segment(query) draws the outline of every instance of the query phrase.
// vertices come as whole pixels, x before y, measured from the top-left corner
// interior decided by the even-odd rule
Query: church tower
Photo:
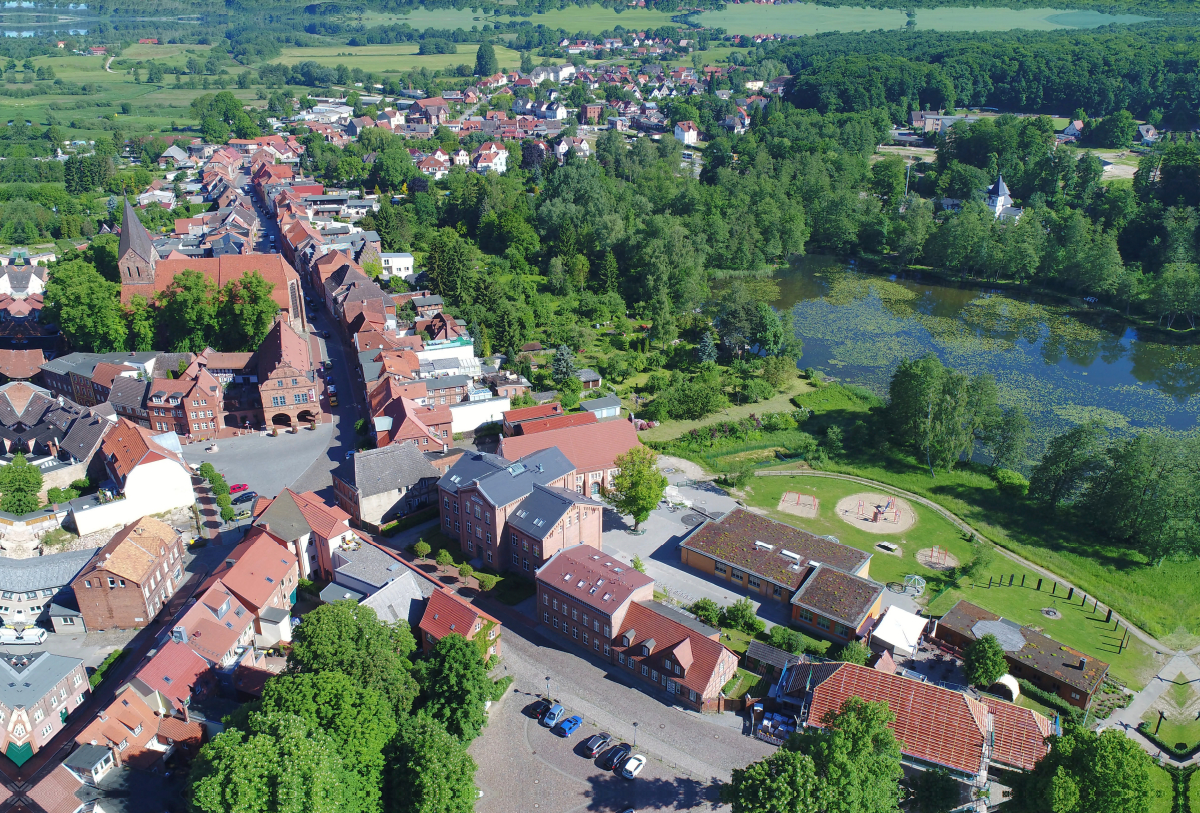
[[[118,253],[118,264],[122,285],[154,285],[157,254],[148,231],[138,218],[135,210],[126,197],[124,204],[124,209]]]

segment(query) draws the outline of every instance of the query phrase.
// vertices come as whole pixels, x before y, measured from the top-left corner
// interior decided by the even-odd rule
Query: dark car
[[[240,494],[232,500],[232,504],[241,504],[255,501],[258,496],[255,492],[251,491]]]
[[[603,732],[592,736],[584,742],[583,749],[587,756],[594,758],[598,755],[612,742],[612,737],[608,732]]]
[[[614,770],[623,763],[628,756],[632,753],[632,747],[626,743],[621,743],[606,754],[602,762],[602,767],[607,770]]]

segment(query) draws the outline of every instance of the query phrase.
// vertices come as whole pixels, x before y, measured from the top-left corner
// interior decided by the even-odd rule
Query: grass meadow
[[[460,64],[467,64],[474,67],[477,44],[457,43],[458,52],[454,54],[418,55],[419,45],[415,43],[392,44],[354,47],[344,45],[340,46],[305,48],[285,48],[282,55],[272,62],[290,65],[309,60],[331,66],[343,64],[351,68],[357,67],[367,71],[384,73],[417,70],[423,67],[431,70],[453,68]],[[517,68],[520,62],[520,52],[501,46],[495,46],[496,55],[501,67]]]

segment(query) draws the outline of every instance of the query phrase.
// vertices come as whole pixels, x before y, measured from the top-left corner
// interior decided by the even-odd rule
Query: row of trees
[[[483,705],[505,689],[508,682],[492,683],[477,643],[454,633],[441,640],[430,658],[412,663],[416,643],[406,622],[387,624],[378,620],[373,611],[350,602],[338,602],[315,609],[296,630],[286,672],[267,681],[261,700],[247,705],[225,719],[226,729],[203,747],[192,767],[190,799],[193,808],[204,813],[258,813],[266,809],[286,813],[468,813],[475,808],[475,764],[465,749],[486,722]]]
[[[919,813],[945,813],[960,806],[967,789],[942,769],[926,770],[904,779],[900,746],[891,727],[896,717],[885,702],[871,703],[854,696],[819,722],[822,727],[791,735],[786,745],[766,759],[732,771],[732,780],[721,787],[721,798],[737,813],[897,813],[902,808]],[[1114,728],[1101,733],[1072,728],[1050,738],[1051,751],[1031,772],[1013,775],[1013,795],[1006,805],[1021,813],[1148,813],[1157,795],[1151,780],[1152,761],[1139,745]]]

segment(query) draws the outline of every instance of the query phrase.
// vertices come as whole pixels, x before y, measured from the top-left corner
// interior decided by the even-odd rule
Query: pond
[[[769,33],[789,35],[808,35],[833,31],[854,31],[903,28],[907,22],[905,11],[897,9],[879,9],[850,6],[820,6],[804,3],[786,3],[773,5],[743,4],[728,4],[723,11],[705,12],[691,18],[701,25],[724,28],[730,33],[753,35]],[[1153,18],[1128,14],[1114,15],[1091,11],[1071,11],[1049,8],[1020,9],[998,8],[947,7],[916,10],[915,28],[927,30],[951,31],[1011,30],[1015,29],[1044,30],[1071,28],[1092,28],[1112,24],[1130,24],[1148,21]]]
[[[782,291],[775,307],[792,309],[797,335],[805,345],[800,367],[814,367],[833,377],[885,394],[890,375],[901,360],[933,351],[948,365],[972,374],[991,373],[997,380],[1002,405],[1019,405],[1032,419],[1038,440],[1031,452],[1036,456],[1048,437],[1093,417],[1117,431],[1146,427],[1194,430],[1200,409],[1200,346],[1167,344],[1112,317],[1105,318],[1030,294],[999,293],[984,286],[952,286],[939,280],[905,279],[860,273],[829,257],[805,257],[775,277]]]

